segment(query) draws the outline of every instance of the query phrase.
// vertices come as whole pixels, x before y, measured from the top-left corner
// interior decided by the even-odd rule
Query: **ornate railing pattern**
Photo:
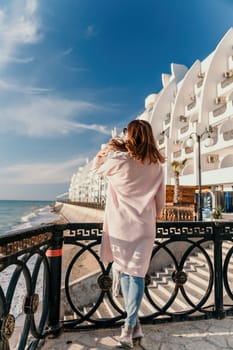
[[[195,216],[194,205],[190,204],[188,206],[180,205],[172,206],[168,206],[168,205],[164,207],[162,213],[161,217],[161,221],[194,221]]]
[[[56,233],[56,226],[53,225],[31,230],[25,230],[6,235],[0,235],[0,350],[17,349],[36,349],[40,340],[45,338],[50,333],[51,329],[56,331],[58,327],[57,318],[58,311],[53,307],[55,306],[53,292],[56,292],[56,298],[60,295],[53,288],[59,288],[59,283],[55,287],[53,272],[51,262],[51,252],[57,244],[61,245],[60,238],[64,232]],[[59,236],[59,244],[57,241],[57,236]],[[56,320],[56,324],[54,324],[54,316]]]
[[[46,336],[59,334],[63,328],[69,330],[95,327],[107,327],[122,323],[125,316],[122,297],[120,291],[116,292],[113,288],[115,282],[111,264],[104,265],[100,260],[98,252],[102,234],[102,223],[73,223],[62,225],[51,225],[0,236],[0,349],[7,350],[14,347],[19,350],[28,349],[36,349]],[[143,323],[156,323],[195,319],[220,318],[233,314],[233,287],[231,282],[232,272],[230,267],[233,257],[233,222],[159,222],[149,270],[146,279],[145,291],[140,318]],[[205,288],[200,290],[197,282],[195,295],[191,295],[192,279],[198,271],[202,274]],[[159,298],[160,288],[166,289],[167,300],[162,304]],[[200,263],[191,266],[190,262],[199,253]],[[62,249],[67,251],[63,255],[66,266],[62,265]],[[164,280],[165,273],[167,277],[166,284]]]

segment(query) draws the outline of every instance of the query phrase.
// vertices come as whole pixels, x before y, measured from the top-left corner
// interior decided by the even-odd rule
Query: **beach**
[[[103,211],[95,209],[82,207],[65,203],[56,202],[51,208],[51,223],[62,224],[70,222],[102,222],[103,218]],[[15,333],[10,340],[10,342],[13,349],[17,344],[24,320],[24,316],[22,314],[22,305],[24,296],[26,289],[25,281],[23,275],[21,275],[16,287],[10,312],[16,317]],[[62,266],[62,278],[61,283],[63,287],[65,276],[68,267],[72,259],[80,248],[73,245],[69,245],[63,245]],[[84,275],[90,271],[90,258],[88,254],[83,254],[73,268],[71,278],[74,279]],[[4,293],[6,293],[10,279],[15,268],[15,266],[11,266],[1,272],[0,284],[3,289]],[[39,273],[39,274],[36,286],[36,293],[38,293],[40,301],[42,300],[43,290],[43,266]],[[28,264],[29,269],[31,272],[37,256],[35,254],[30,260]],[[40,224],[45,224],[44,222]]]

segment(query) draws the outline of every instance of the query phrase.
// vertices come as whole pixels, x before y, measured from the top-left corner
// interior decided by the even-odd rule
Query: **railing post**
[[[50,299],[48,315],[48,324],[49,330],[52,335],[56,337],[60,334],[62,330],[62,326],[60,320],[60,304],[61,286],[62,256],[63,234],[63,230],[57,230],[55,225],[55,229],[53,233],[53,242],[51,246],[46,253],[48,260],[50,268]]]
[[[215,223],[214,226],[214,267],[215,289],[215,309],[216,317],[217,319],[221,319],[225,317],[225,314],[223,304],[223,277],[222,256],[222,240],[221,235],[223,231],[223,227],[222,223]]]

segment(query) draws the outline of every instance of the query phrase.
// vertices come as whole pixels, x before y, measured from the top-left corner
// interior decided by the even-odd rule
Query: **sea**
[[[0,234],[7,233],[15,230],[27,228],[31,228],[39,225],[53,222],[59,219],[59,215],[51,211],[52,207],[51,206],[56,202],[48,201],[26,200],[0,200]]]
[[[13,200],[0,200],[0,234],[9,234],[17,230],[28,228],[37,227],[43,224],[51,223],[59,219],[61,217],[50,210],[55,203],[51,201],[45,201]],[[22,272],[17,283],[17,287],[14,291],[14,296],[11,305],[11,314],[13,314],[16,320],[22,316],[22,301],[27,291],[25,279]],[[14,271],[15,272],[16,268],[14,264],[12,264],[0,272],[0,289],[6,296],[9,291],[10,285]],[[44,275],[43,264],[38,273],[36,287],[36,291],[41,301],[43,298],[43,287]],[[30,258],[27,264],[30,271],[33,271],[34,265],[37,258],[36,254]]]

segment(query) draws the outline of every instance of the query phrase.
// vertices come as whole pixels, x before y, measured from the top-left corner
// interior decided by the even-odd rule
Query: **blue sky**
[[[158,92],[162,88],[161,73],[170,73],[170,63],[179,63],[190,67],[196,59],[202,60],[211,53],[228,29],[233,26],[233,5],[232,0],[76,0],[0,0],[0,99],[1,103],[0,124],[0,199],[43,199],[54,200],[57,195],[67,191],[72,174],[84,163],[87,157],[92,158],[100,146],[110,138],[112,127],[121,128],[143,111],[145,98],[150,94]]]

